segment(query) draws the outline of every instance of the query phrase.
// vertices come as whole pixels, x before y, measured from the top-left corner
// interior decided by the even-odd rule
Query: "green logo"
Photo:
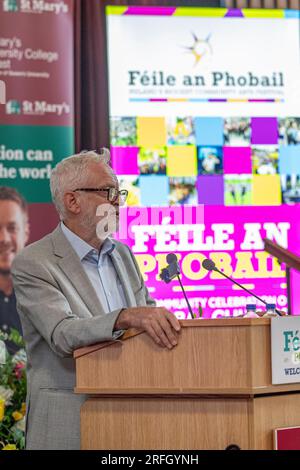
[[[8,12],[15,12],[19,10],[18,4],[18,0],[3,0],[3,11]]]
[[[19,101],[15,100],[11,100],[6,103],[6,113],[9,114],[21,114],[21,105]]]
[[[284,352],[295,352],[300,350],[300,345],[299,330],[294,331],[290,330],[286,331],[283,331],[284,339]]]

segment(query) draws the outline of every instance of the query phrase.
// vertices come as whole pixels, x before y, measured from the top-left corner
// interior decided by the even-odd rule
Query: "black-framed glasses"
[[[113,187],[108,187],[110,188],[79,188],[74,190],[74,192],[78,191],[93,192],[106,192],[107,196],[107,200],[112,203],[115,203],[118,199],[119,201],[120,206],[121,205],[125,204],[128,194],[128,190],[125,189],[119,190]]]

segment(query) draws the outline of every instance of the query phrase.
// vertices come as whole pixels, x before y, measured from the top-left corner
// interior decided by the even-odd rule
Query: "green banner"
[[[61,126],[0,126],[0,177],[1,185],[5,185],[15,187],[25,198],[29,203],[36,202],[50,202],[51,200],[49,185],[49,180],[51,173],[51,169],[62,159],[74,153],[74,128]]]

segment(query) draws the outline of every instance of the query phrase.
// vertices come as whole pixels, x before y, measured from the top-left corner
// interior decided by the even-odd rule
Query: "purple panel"
[[[251,144],[278,144],[278,125],[277,118],[251,118]]]
[[[138,153],[139,147],[111,147],[112,166],[114,170],[117,175],[139,175],[138,162]]]
[[[176,7],[143,7],[129,6],[124,15],[145,15],[166,16],[171,16],[176,11]]]
[[[264,102],[275,102],[275,99],[248,99],[248,102],[261,102],[259,103]]]
[[[237,147],[223,146],[223,162],[224,174],[252,174],[251,148],[252,147]]]
[[[243,12],[242,14],[242,10],[238,9],[228,9],[227,13],[223,16],[226,17],[244,17]]]
[[[198,201],[199,204],[216,205],[224,205],[224,180],[222,175],[200,175],[197,179]]]

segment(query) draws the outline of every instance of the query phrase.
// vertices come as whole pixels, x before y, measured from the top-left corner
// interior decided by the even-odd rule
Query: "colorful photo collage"
[[[273,117],[225,117],[112,117],[110,123],[112,164],[120,182],[120,186],[129,190],[127,206],[144,206],[193,205],[201,204],[210,205],[242,205],[269,206],[300,203],[300,118],[289,117],[280,119]]]

